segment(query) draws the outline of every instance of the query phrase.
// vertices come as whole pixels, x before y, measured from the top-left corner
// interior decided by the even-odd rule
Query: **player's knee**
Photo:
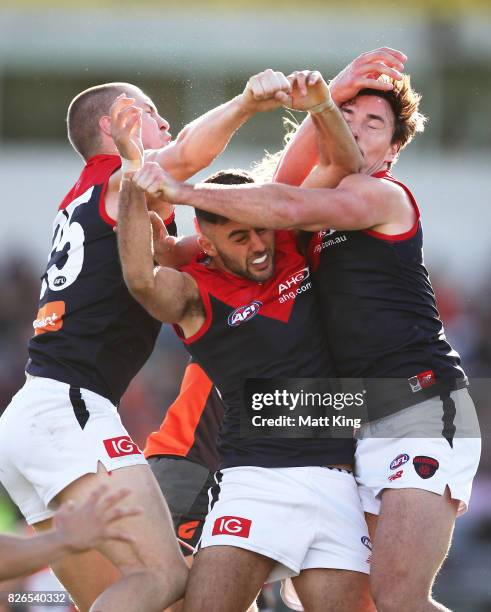
[[[409,612],[425,609],[430,597],[429,591],[420,590],[419,592],[407,581],[397,578],[392,575],[390,579],[375,579],[370,582],[372,595],[377,612],[399,612],[402,610]]]
[[[148,589],[153,591],[156,595],[156,598],[165,602],[164,606],[176,602],[181,599],[184,595],[188,578],[189,571],[185,562],[181,563],[177,561],[171,565],[164,567],[142,568],[134,568],[128,573],[134,573],[138,575],[138,583]]]

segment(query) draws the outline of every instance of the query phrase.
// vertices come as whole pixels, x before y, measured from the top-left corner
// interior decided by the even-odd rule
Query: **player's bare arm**
[[[375,229],[381,231],[399,222],[401,206],[410,218],[413,213],[404,191],[397,185],[361,174],[346,176],[336,189],[320,188],[310,189],[279,184],[256,185],[252,184],[235,186],[208,184],[191,185],[175,181],[155,164],[146,163],[143,169],[135,174],[134,181],[142,189],[150,193],[161,192],[170,201],[194,206],[202,210],[224,215],[236,222],[268,229],[298,229],[316,231],[327,227],[340,230]]]
[[[141,514],[142,508],[123,508],[118,504],[129,495],[130,491],[124,488],[111,495],[106,494],[106,487],[100,487],[91,494],[88,500],[77,508],[71,503],[67,503],[62,506],[53,519],[53,528],[46,532],[28,538],[0,535],[0,579],[4,580],[31,573],[69,554],[84,552],[98,546],[104,539],[113,539],[131,543],[134,538],[114,525],[121,518]]]
[[[149,214],[152,227],[152,233],[154,260],[159,266],[177,269],[191,262],[193,258],[200,254],[202,250],[198,242],[196,235],[183,236],[175,237],[168,234],[167,229],[163,221],[154,211],[150,211]]]
[[[358,172],[361,168],[363,161],[360,151],[340,111],[332,99],[329,88],[319,71],[306,71],[295,72],[288,77],[292,84],[290,109],[309,112],[315,132],[319,161],[317,165],[304,182],[304,186],[313,187],[336,187],[341,179],[350,174]]]
[[[394,87],[391,83],[378,79],[383,75],[399,80],[407,58],[402,52],[385,47],[360,55],[341,71],[330,83],[329,87],[332,99],[339,106],[356,96],[358,92],[365,88],[387,91]],[[275,173],[274,181],[298,186],[303,183],[318,162],[319,158],[318,149],[316,145],[316,130],[311,118],[307,117],[286,147]]]
[[[173,143],[161,150],[147,152],[145,156],[149,161],[155,161],[178,179],[185,180],[200,170],[210,165],[226,146],[233,135],[240,127],[257,113],[270,111],[280,107],[290,89],[289,82],[282,73],[268,69],[249,78],[242,93],[231,100],[209,111],[184,127]]]
[[[281,106],[285,99],[284,95],[290,91],[290,84],[282,73],[268,69],[250,78],[241,94],[217,108],[211,110],[184,127],[174,142],[158,150],[145,151],[145,159],[159,164],[177,179],[184,180],[210,164],[223,150],[236,130],[256,113],[272,110]],[[123,95],[118,97],[111,109],[111,124],[121,112],[123,117],[131,115],[131,109],[136,99]],[[143,152],[130,146],[119,150],[122,157],[137,162]]]
[[[282,73],[267,69],[249,79],[242,94],[203,115],[186,126],[179,134],[175,141],[160,149],[143,151],[143,146],[135,146],[134,142],[123,143],[115,141],[121,157],[133,163],[133,170],[140,166],[142,158],[157,163],[177,179],[185,180],[210,164],[223,150],[236,130],[256,113],[272,110],[281,106],[290,90],[290,83]],[[135,100],[123,94],[116,99],[110,110],[110,128],[113,138],[129,122],[134,120]],[[122,171],[117,171],[111,178],[106,196],[106,208],[112,218],[117,219],[117,198]],[[169,216],[173,210],[165,203],[151,200],[147,204],[163,218]],[[156,110],[150,103],[141,108],[135,107],[142,113],[148,112],[156,114]]]
[[[204,310],[196,282],[187,274],[168,267],[154,266],[154,254],[152,246],[152,230],[145,199],[145,194],[133,184],[130,176],[125,175],[121,189],[119,203],[118,244],[124,278],[130,292],[151,315],[162,322],[178,324],[187,338],[200,328],[205,318]],[[157,164],[153,163],[154,167],[161,168]]]

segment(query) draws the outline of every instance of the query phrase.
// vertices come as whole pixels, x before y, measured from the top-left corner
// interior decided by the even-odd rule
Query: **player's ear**
[[[394,161],[398,154],[400,147],[400,143],[396,142],[391,144],[387,152],[386,157],[384,161],[388,163],[390,163]]]
[[[111,136],[111,120],[110,116],[106,115],[102,115],[98,121],[99,127],[104,134],[108,136]]]
[[[201,249],[208,255],[212,257],[216,256],[217,252],[213,244],[208,237],[201,233],[198,236],[198,243]]]

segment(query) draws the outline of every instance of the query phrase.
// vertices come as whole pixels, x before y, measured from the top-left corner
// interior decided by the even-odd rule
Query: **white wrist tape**
[[[122,157],[121,159],[122,161],[121,170],[123,174],[131,172],[135,172],[141,169],[142,167],[142,160],[130,160]]]
[[[311,114],[317,114],[322,112],[326,110],[329,110],[335,107],[335,105],[332,99],[330,99],[317,105],[307,110]]]

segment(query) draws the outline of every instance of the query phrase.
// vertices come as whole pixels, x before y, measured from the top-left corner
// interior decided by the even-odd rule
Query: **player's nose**
[[[164,131],[168,131],[170,127],[170,125],[168,121],[163,118],[159,116],[159,128]]]
[[[250,240],[251,248],[254,253],[263,253],[267,250],[266,245],[264,241],[258,233],[254,231],[251,232]]]

